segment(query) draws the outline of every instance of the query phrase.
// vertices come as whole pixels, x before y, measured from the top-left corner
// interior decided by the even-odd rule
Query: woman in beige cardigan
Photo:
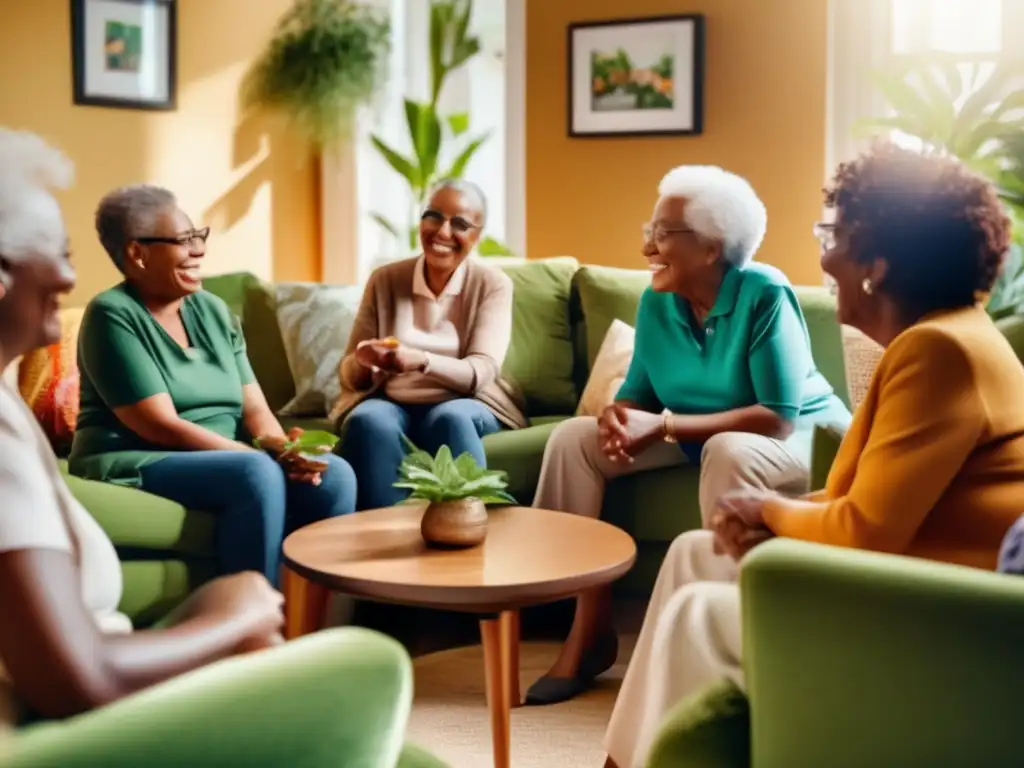
[[[342,455],[353,465],[358,481],[357,510],[393,505],[405,499],[406,493],[393,487],[404,452],[403,435],[432,454],[446,444],[456,456],[468,451],[482,467],[486,463],[481,438],[506,426],[516,428],[526,424],[517,396],[500,372],[511,338],[513,284],[503,272],[467,259],[477,242],[486,219],[486,202],[482,191],[472,183],[456,180],[441,183],[432,194],[419,222],[422,255],[379,267],[369,279],[340,370],[342,393],[332,416],[344,419]]]

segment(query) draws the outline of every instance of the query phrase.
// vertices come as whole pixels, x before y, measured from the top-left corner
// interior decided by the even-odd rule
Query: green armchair
[[[725,682],[681,704],[667,717],[652,749],[647,768],[742,768],[902,766],[1000,766],[1021,764],[1019,703],[1024,686],[1024,578],[944,564],[781,539],[763,544],[746,558],[740,577],[747,695]],[[819,432],[814,461],[830,466],[839,435]]]
[[[444,764],[416,747],[402,744],[412,698],[412,673],[410,657],[396,641],[366,629],[348,628],[322,632],[289,643],[272,651],[218,663],[90,713],[69,720],[28,726],[0,742],[0,768],[121,768],[186,766],[232,768],[444,768]]]

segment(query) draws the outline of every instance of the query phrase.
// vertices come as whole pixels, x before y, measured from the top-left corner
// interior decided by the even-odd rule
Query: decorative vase
[[[421,523],[421,534],[427,545],[448,548],[466,548],[481,544],[486,537],[488,523],[486,505],[474,497],[465,499],[431,503],[424,512]]]

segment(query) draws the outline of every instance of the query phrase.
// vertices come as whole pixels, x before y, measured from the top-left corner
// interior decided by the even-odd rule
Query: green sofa
[[[513,495],[523,503],[531,503],[546,442],[555,425],[575,412],[590,366],[613,319],[633,322],[639,296],[650,280],[647,271],[581,266],[573,258],[564,258],[501,265],[515,283],[514,330],[504,372],[519,383],[525,393],[531,427],[498,433],[485,439],[489,465],[508,472]],[[158,617],[212,573],[213,516],[131,489],[69,478],[70,488],[109,533],[124,561],[125,587],[123,610],[142,625]],[[638,563],[620,585],[625,591],[648,592],[667,545],[678,534],[701,524],[697,499],[698,471],[673,468],[615,480],[608,489],[603,517],[630,532],[638,542]],[[276,318],[274,289],[245,272],[206,279],[205,288],[223,298],[242,321],[252,365],[272,407],[281,408],[295,392]],[[846,396],[839,328],[834,315],[834,300],[824,288],[802,287],[797,289],[810,330],[816,363],[842,397]],[[334,428],[322,414],[287,422],[305,427]]]

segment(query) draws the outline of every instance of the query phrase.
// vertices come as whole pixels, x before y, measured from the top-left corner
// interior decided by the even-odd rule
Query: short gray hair
[[[117,268],[123,271],[124,260],[128,244],[139,237],[152,236],[155,220],[168,209],[177,206],[177,200],[173,193],[162,187],[146,184],[138,184],[119,188],[105,195],[98,205],[95,216],[95,225],[99,240]]]
[[[8,259],[17,259],[39,250],[55,255],[64,251],[66,235],[59,205],[53,195],[53,190],[67,188],[73,180],[74,168],[70,160],[60,151],[35,134],[29,132],[0,128],[0,254]]]
[[[724,260],[741,269],[751,260],[763,241],[767,225],[767,210],[748,181],[739,176],[714,166],[684,165],[671,169],[659,183],[659,194],[664,197],[686,198],[687,202],[685,213],[686,224],[700,237],[707,241],[722,243]]]
[[[481,227],[486,225],[488,213],[488,204],[486,196],[481,187],[473,182],[462,178],[447,178],[439,181],[431,188],[428,199],[441,190],[450,189],[458,192],[462,194],[476,198],[481,212]]]

